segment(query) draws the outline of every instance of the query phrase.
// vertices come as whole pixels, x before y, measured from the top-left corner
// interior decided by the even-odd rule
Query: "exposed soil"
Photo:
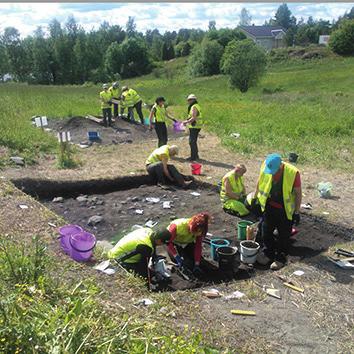
[[[45,205],[58,214],[63,216],[68,222],[76,224],[95,234],[98,240],[105,240],[114,243],[130,230],[133,225],[143,225],[150,220],[158,223],[154,228],[166,227],[170,221],[176,218],[187,217],[196,213],[207,210],[213,216],[213,221],[209,228],[212,238],[226,238],[238,247],[237,234],[237,222],[241,219],[224,213],[220,205],[219,196],[213,187],[205,185],[197,185],[195,190],[167,190],[154,186],[142,185],[138,188],[123,190],[118,190],[104,194],[95,194],[87,195],[87,200],[79,201],[75,198],[67,198],[61,203],[54,203],[50,201],[43,201]],[[299,227],[299,232],[292,239],[289,262],[303,261],[310,264],[321,263],[326,264],[329,262],[319,255],[333,245],[348,241],[353,230],[340,228],[321,219],[308,216],[304,216]],[[95,226],[88,226],[88,218],[95,215],[103,216],[103,220]],[[225,280],[223,274],[213,274],[213,267],[206,266],[206,270],[211,272],[210,277],[212,281]],[[210,249],[209,245],[204,245],[204,257],[210,262]],[[345,283],[351,281],[344,273],[340,273],[337,280]],[[162,204],[166,201],[171,201],[172,209],[163,209]],[[159,198],[158,202],[147,201],[146,198]],[[247,275],[243,272],[236,276],[243,278]],[[192,196],[192,192],[200,193],[200,196]],[[143,215],[138,214],[136,210],[143,210]],[[266,268],[255,266],[261,271]],[[251,216],[246,219],[257,220]],[[132,178],[135,185],[136,176]],[[56,197],[63,196],[57,193]]]
[[[79,144],[88,141],[87,133],[90,131],[99,132],[100,140],[96,143],[101,145],[122,144],[130,144],[138,141],[156,139],[156,133],[153,131],[149,131],[148,127],[138,124],[131,123],[124,119],[119,118],[113,122],[112,127],[105,127],[101,124],[87,118],[78,116],[76,117],[61,119],[52,119],[48,121],[48,127],[56,132],[65,131],[70,131],[71,139],[72,143]],[[171,136],[177,136],[178,133],[176,133],[170,128],[168,134]]]

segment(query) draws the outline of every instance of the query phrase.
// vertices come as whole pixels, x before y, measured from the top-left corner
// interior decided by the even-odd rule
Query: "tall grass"
[[[226,78],[222,76],[199,78],[190,78],[187,74],[185,57],[166,63],[157,76],[153,74],[144,77],[136,78],[124,83],[136,88],[147,103],[152,103],[157,96],[165,96],[172,112],[181,119],[185,118],[187,109],[185,98],[190,93],[195,93],[198,97],[208,123],[207,128],[217,133],[224,144],[237,152],[250,155],[265,154],[270,151],[279,151],[285,155],[292,150],[300,154],[300,161],[314,165],[353,171],[353,166],[354,88],[354,77],[349,73],[354,72],[354,58],[329,58],[321,60],[303,61],[294,61],[272,65],[258,86],[243,94],[229,89]],[[51,151],[56,143],[54,138],[30,125],[30,116],[40,114],[55,118],[100,113],[98,94],[100,87],[65,86],[61,87],[31,86],[16,84],[0,85],[0,145],[8,146],[13,149],[28,150]],[[239,132],[242,136],[237,140],[229,137],[231,132]]]

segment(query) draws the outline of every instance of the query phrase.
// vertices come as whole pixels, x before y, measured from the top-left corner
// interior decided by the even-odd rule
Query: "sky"
[[[73,15],[77,22],[87,30],[98,28],[103,21],[107,21],[111,24],[125,26],[129,16],[134,16],[138,31],[144,32],[148,29],[158,28],[161,33],[182,28],[196,28],[207,29],[209,20],[216,20],[216,28],[227,27],[236,27],[239,22],[239,17],[242,7],[247,8],[255,25],[261,25],[274,15],[280,3],[0,3],[0,34],[5,27],[11,26],[17,28],[20,32],[22,37],[29,35],[40,25],[45,29],[50,21],[54,18],[64,23],[69,16]],[[288,5],[291,11],[298,19],[302,17],[306,20],[310,15],[315,19],[321,19],[329,20],[336,19],[354,6],[354,3],[289,3]]]

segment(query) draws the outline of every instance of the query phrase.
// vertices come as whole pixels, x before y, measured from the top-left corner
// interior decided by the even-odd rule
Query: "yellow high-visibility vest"
[[[164,145],[156,149],[152,152],[148,158],[145,163],[147,165],[162,161],[162,157],[163,155],[167,156],[167,160],[168,159],[170,158],[169,149],[169,145]]]
[[[191,129],[201,129],[204,125],[204,120],[201,109],[200,105],[197,103],[196,103],[190,108],[189,112],[188,117],[189,120],[192,116],[192,111],[194,107],[198,111],[197,116],[197,118],[195,122],[196,124],[194,125],[190,124],[187,126]]]
[[[144,245],[149,246],[153,251],[153,246],[152,242],[151,237],[153,233],[153,230],[149,228],[140,228],[128,234],[121,239],[112,249],[108,251],[108,258],[113,259],[120,258],[127,254],[134,251],[138,245]],[[124,261],[126,263],[138,263],[141,259],[141,255],[137,254],[129,258]]]
[[[154,116],[155,118],[155,122],[166,122],[166,111],[165,107],[162,107],[155,103],[152,108],[153,111],[155,111]]]
[[[299,171],[298,169],[289,163],[283,162],[284,166],[283,175],[283,183],[282,188],[284,204],[285,211],[287,216],[288,220],[292,220],[293,214],[295,210],[295,193],[293,187],[296,175]],[[257,198],[261,207],[262,211],[264,211],[268,199],[271,191],[272,185],[272,175],[264,173],[265,166],[265,162],[263,162],[261,169],[259,180],[258,191]]]
[[[189,223],[191,219],[192,218],[181,218],[175,220],[171,222],[169,226],[173,224],[175,224],[177,228],[176,233],[176,237],[173,241],[177,244],[184,244],[195,243],[196,241],[197,236],[196,236],[189,231]]]
[[[109,91],[111,94],[112,98],[118,99],[119,97],[119,88],[113,88],[113,87],[112,85],[109,89]]]
[[[235,178],[236,177],[234,169],[225,175],[222,180],[222,184],[220,194],[221,201],[224,202],[230,198],[226,196],[225,185],[225,181],[227,178],[232,188],[232,192],[237,193],[241,193],[244,189],[244,187],[243,176],[242,176]]]
[[[112,96],[111,97],[111,92],[107,90],[108,91],[104,91],[104,90],[100,92],[101,106],[102,109],[110,108],[110,106],[108,102],[111,100]]]

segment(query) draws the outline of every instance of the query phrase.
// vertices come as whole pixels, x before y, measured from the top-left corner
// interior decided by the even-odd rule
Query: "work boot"
[[[284,267],[285,264],[279,261],[275,261],[271,264],[270,269],[274,271],[275,271],[279,270]]]
[[[258,254],[257,257],[256,261],[261,265],[266,265],[271,262],[271,259],[268,257],[262,252]]]

